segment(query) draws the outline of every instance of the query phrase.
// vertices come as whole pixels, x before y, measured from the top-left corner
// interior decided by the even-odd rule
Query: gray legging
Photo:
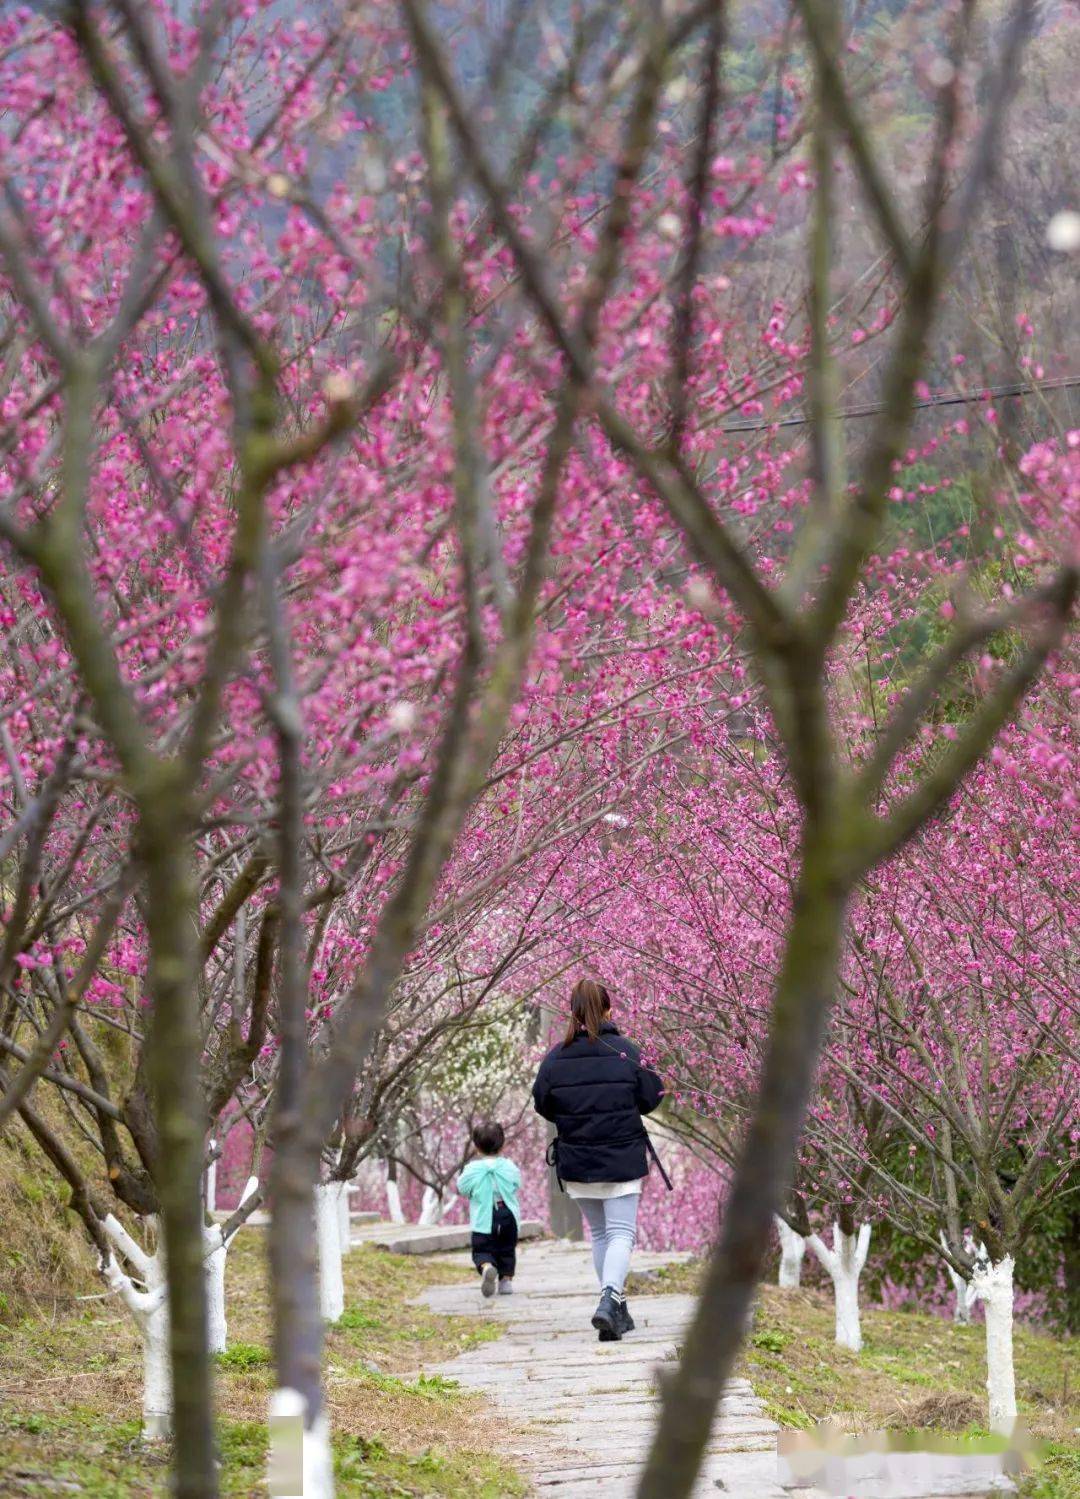
[[[601,1288],[611,1287],[620,1294],[623,1290],[636,1237],[636,1224],[640,1193],[604,1199],[583,1197],[576,1200],[589,1226],[594,1264]]]

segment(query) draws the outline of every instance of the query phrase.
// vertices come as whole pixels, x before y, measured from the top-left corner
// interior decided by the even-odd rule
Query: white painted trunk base
[[[217,1159],[215,1159],[206,1167],[204,1179],[205,1211],[211,1215],[216,1211]],[[210,1140],[210,1149],[216,1148],[217,1141]]]
[[[135,1321],[143,1346],[143,1439],[151,1443],[165,1439],[171,1435],[173,1410],[169,1345],[169,1323],[164,1249],[151,1256],[132,1238],[113,1215],[109,1214],[103,1222],[103,1230],[132,1269],[132,1274],[125,1273],[111,1252],[101,1268],[106,1282],[119,1296]],[[145,1289],[138,1289],[133,1278],[137,1277]]]
[[[848,1269],[844,1269],[834,1277],[835,1313],[835,1340],[838,1346],[858,1352],[862,1346],[858,1274]]]
[[[145,1441],[156,1441],[169,1438],[172,1428],[172,1394],[167,1301],[163,1298],[160,1306],[140,1327],[143,1343],[143,1364],[144,1380],[143,1403],[143,1436]]]
[[[227,1251],[219,1229],[204,1230],[204,1242],[206,1249],[204,1264],[208,1319],[208,1345],[211,1353],[223,1353],[227,1346],[227,1330],[225,1288],[225,1275]]]
[[[456,1199],[456,1194],[450,1193],[440,1196],[432,1187],[425,1187],[417,1226],[435,1226],[442,1222]]]
[[[152,1256],[130,1236],[116,1217],[110,1213],[102,1223],[103,1231],[131,1270],[125,1271],[112,1251],[100,1267],[107,1284],[121,1299],[135,1321],[143,1346],[143,1436],[145,1441],[159,1441],[171,1436],[173,1407],[171,1379],[167,1277],[163,1245]],[[236,1230],[228,1238],[217,1224],[203,1229],[204,1269],[208,1307],[208,1340],[211,1353],[225,1352],[227,1335],[225,1300],[225,1271],[228,1249]],[[258,1188],[258,1179],[251,1177],[240,1200],[243,1204]]]
[[[972,1308],[976,1299],[971,1279],[961,1275],[946,1259],[945,1267],[954,1292],[953,1322],[959,1325],[968,1325],[971,1321]],[[963,1251],[973,1259],[979,1252],[970,1232],[966,1232],[963,1239]],[[939,1240],[944,1250],[948,1251],[951,1247],[943,1229],[939,1234]]]
[[[385,1179],[385,1186],[389,1218],[392,1223],[401,1224],[406,1222],[401,1200],[400,1190],[397,1181],[391,1179],[387,1173]]]
[[[227,1255],[238,1229],[226,1237],[221,1226],[215,1224],[204,1228],[204,1267],[208,1312],[208,1345],[211,1353],[223,1353],[227,1347],[227,1330],[225,1284]],[[247,1181],[239,1205],[243,1205],[258,1188],[258,1177],[252,1176]]]
[[[270,1404],[270,1443],[268,1477],[268,1490],[273,1499],[334,1499],[333,1463],[328,1421],[324,1412],[309,1427],[306,1423],[307,1401],[297,1390],[279,1388],[272,1393]]]
[[[774,1219],[781,1245],[781,1256],[778,1277],[778,1286],[786,1290],[800,1287],[802,1262],[806,1251],[807,1240],[790,1227],[784,1220],[778,1216]]]
[[[324,1320],[331,1324],[338,1322],[344,1311],[344,1293],[340,1229],[338,1220],[339,1184],[333,1182],[318,1184],[314,1190],[314,1208],[321,1312]]]
[[[972,1307],[976,1298],[972,1282],[967,1280],[955,1271],[951,1265],[946,1264],[946,1268],[954,1293],[953,1322],[959,1325],[967,1325],[971,1323]]]
[[[1017,1416],[1013,1343],[1014,1261],[1009,1255],[995,1264],[984,1255],[977,1259],[972,1277],[973,1296],[983,1301],[985,1310],[988,1403],[989,1407],[989,1424],[992,1431],[1007,1435],[1013,1434]]]
[[[871,1224],[865,1223],[860,1226],[857,1235],[845,1235],[838,1224],[833,1225],[833,1250],[829,1249],[816,1233],[811,1235],[807,1242],[833,1281],[835,1306],[835,1340],[838,1345],[859,1353],[862,1345],[859,1299],[859,1279],[865,1264],[871,1236]]]
[[[351,1249],[350,1196],[350,1183],[342,1181],[338,1185],[339,1189],[337,1201],[338,1223],[340,1245],[343,1255]]]

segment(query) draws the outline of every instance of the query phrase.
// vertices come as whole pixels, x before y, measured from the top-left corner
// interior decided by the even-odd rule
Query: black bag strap
[[[643,1133],[647,1149],[656,1165],[668,1191],[673,1191],[673,1185],[657,1153],[649,1132],[643,1128]]]
[[[559,1171],[558,1152],[558,1138],[556,1134],[549,1143],[545,1155],[546,1164],[554,1169],[558,1186],[561,1191],[565,1192],[565,1187]]]

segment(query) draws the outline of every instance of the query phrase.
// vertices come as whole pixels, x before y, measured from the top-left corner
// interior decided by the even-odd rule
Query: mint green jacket
[[[490,1233],[492,1228],[494,1197],[500,1196],[520,1226],[518,1195],[520,1183],[520,1171],[513,1162],[501,1156],[480,1158],[469,1163],[462,1172],[457,1183],[457,1192],[469,1201],[471,1230],[475,1233]]]

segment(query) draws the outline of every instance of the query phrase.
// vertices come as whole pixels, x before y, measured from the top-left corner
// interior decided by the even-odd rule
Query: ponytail
[[[609,993],[602,984],[590,979],[583,979],[576,984],[571,996],[569,1021],[563,1045],[568,1047],[583,1029],[594,1042],[598,1039],[602,1022],[607,1018],[611,1008]]]

